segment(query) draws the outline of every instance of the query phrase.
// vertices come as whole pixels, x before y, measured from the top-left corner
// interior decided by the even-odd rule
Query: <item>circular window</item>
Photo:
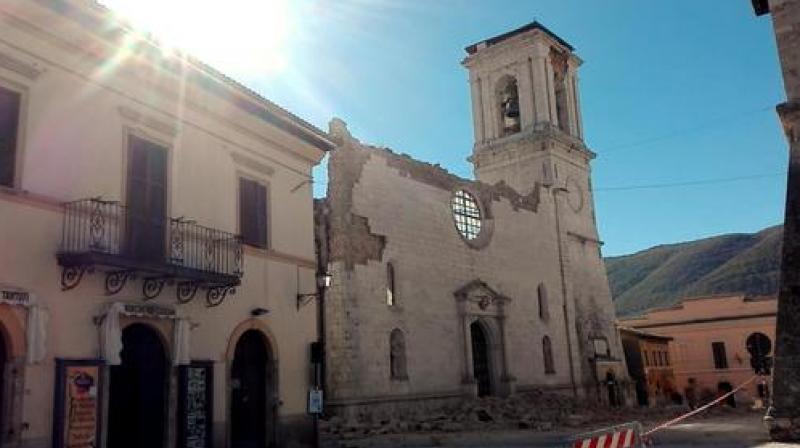
[[[463,190],[459,190],[454,195],[451,202],[452,211],[457,229],[464,239],[471,241],[477,238],[481,231],[482,221],[481,211],[476,199],[473,195]]]

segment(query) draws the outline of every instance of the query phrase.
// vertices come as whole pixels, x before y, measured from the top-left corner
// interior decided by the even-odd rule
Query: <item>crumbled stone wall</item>
[[[469,343],[454,292],[478,279],[508,299],[502,316],[478,309],[497,328],[504,326],[508,372],[502,372],[500,330],[489,343],[495,348],[493,383],[497,391],[538,386],[571,389],[570,356],[581,388],[587,375],[579,362],[589,356],[575,329],[576,309],[594,317],[614,348],[613,312],[596,241],[591,206],[582,206],[580,218],[561,218],[581,222],[580,226],[565,224],[565,228],[584,232],[593,238],[582,242],[586,253],[570,253],[567,231],[562,231],[564,254],[559,253],[553,195],[538,176],[532,176],[525,195],[505,182],[485,183],[459,178],[438,167],[383,149],[362,144],[348,134],[342,123],[332,123],[332,134],[340,144],[330,155],[328,195],[326,199],[330,250],[327,263],[335,279],[326,296],[327,378],[329,410],[342,414],[368,409],[414,409],[432,401],[426,397],[472,395],[471,368],[465,361],[465,344]],[[473,193],[483,205],[490,237],[480,248],[465,243],[457,232],[450,208],[452,193],[462,187]],[[395,327],[404,332],[409,380],[399,381],[390,379],[389,334]],[[565,308],[559,257],[570,259],[568,281],[592,281],[596,306],[587,308],[574,300],[592,295],[572,283],[566,291],[569,302]],[[556,374],[545,375],[541,340],[546,334],[552,341]],[[548,290],[550,316],[545,321],[539,317],[535,290],[542,281]],[[394,264],[396,277],[395,306],[386,306],[386,263]],[[584,177],[585,202],[590,202],[588,180]],[[378,403],[391,396],[392,406]],[[568,331],[573,351],[568,350]]]

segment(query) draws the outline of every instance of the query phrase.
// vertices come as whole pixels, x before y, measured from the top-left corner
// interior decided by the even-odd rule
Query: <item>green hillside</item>
[[[658,246],[629,255],[605,258],[605,264],[617,312],[620,316],[636,314],[652,308],[672,305],[685,297],[729,293],[742,293],[748,295],[776,294],[779,274],[782,226],[774,226],[753,234],[731,234],[676,244]]]

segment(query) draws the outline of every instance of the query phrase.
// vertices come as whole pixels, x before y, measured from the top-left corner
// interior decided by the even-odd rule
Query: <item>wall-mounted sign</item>
[[[72,360],[56,359],[56,389],[54,413],[54,430],[53,439],[55,448],[94,448],[99,446],[101,401],[100,396],[100,377],[102,361],[98,360]]]
[[[28,292],[7,290],[2,290],[0,293],[0,301],[14,305],[19,305],[26,306],[30,304],[30,295]]]
[[[308,412],[311,414],[321,414],[323,411],[323,394],[322,390],[318,389],[313,389],[309,391],[308,406]]]
[[[213,406],[213,361],[193,361],[188,365],[179,366],[178,441],[178,448],[208,448],[212,446]]]
[[[124,305],[124,309],[123,313],[127,315],[134,316],[158,317],[163,318],[174,318],[176,315],[176,311],[172,308],[151,304],[134,304],[126,303]]]

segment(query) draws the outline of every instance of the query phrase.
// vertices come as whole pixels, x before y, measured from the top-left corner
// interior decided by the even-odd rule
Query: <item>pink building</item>
[[[775,296],[751,297],[732,295],[689,298],[672,307],[653,310],[641,316],[620,319],[620,325],[674,338],[670,345],[670,360],[674,371],[676,388],[689,401],[709,399],[722,391],[730,390],[754,376],[751,360],[752,354],[760,353],[772,356],[774,347],[777,300]],[[748,404],[765,395],[769,389],[767,382],[757,379],[735,394],[735,402]]]

